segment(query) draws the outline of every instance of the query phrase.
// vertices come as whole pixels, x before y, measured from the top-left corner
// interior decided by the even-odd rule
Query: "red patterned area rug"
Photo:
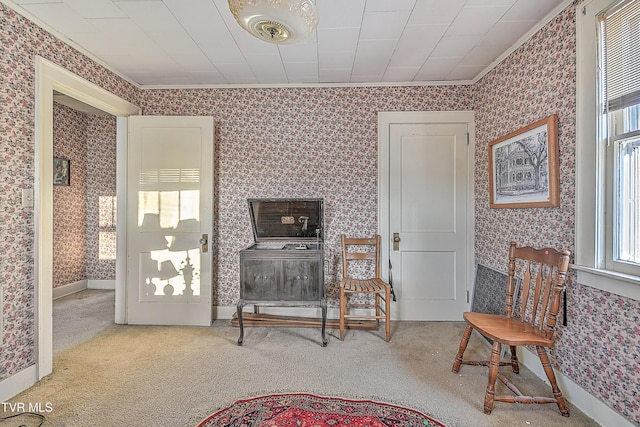
[[[208,417],[196,427],[240,426],[247,427],[334,427],[342,426],[361,427],[405,426],[418,427],[446,427],[445,425],[418,411],[396,405],[366,400],[354,400],[330,397],[325,397],[308,394],[277,394],[236,401],[233,405],[219,411]]]

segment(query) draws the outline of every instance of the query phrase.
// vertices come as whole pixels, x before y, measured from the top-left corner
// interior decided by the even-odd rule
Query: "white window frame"
[[[576,253],[573,268],[577,270],[578,283],[634,299],[640,301],[640,276],[614,271],[606,267],[607,236],[612,234],[605,232],[607,225],[603,213],[607,202],[605,192],[606,169],[603,159],[607,159],[604,152],[606,145],[597,143],[599,125],[596,120],[602,120],[602,115],[598,113],[598,43],[597,18],[600,13],[619,1],[613,0],[588,0],[576,7],[576,67],[577,98],[576,111],[576,229]]]

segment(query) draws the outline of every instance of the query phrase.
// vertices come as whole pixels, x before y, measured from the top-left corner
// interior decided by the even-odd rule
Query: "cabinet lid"
[[[323,228],[323,199],[248,199],[249,209],[255,242],[276,241],[322,241],[324,233]]]

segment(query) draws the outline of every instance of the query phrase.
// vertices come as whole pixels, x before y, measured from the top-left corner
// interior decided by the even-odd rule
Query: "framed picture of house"
[[[489,182],[490,208],[496,208],[559,207],[559,173],[557,116],[554,114],[493,141],[489,145]]]
[[[53,158],[53,184],[55,185],[70,186],[70,160],[61,158]]]

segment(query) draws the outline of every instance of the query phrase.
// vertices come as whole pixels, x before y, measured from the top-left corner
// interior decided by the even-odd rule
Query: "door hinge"
[[[470,135],[467,131],[466,138],[466,142],[468,146],[470,142]]]
[[[466,292],[466,302],[469,303],[470,301],[470,292],[468,289]]]

